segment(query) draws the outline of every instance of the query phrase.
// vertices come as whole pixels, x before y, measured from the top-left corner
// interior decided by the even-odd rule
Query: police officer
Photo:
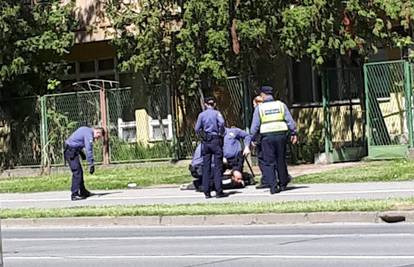
[[[203,159],[203,170],[202,181],[204,193],[206,198],[211,198],[211,177],[214,177],[214,183],[217,198],[228,196],[222,192],[221,176],[222,177],[223,144],[224,122],[223,117],[219,111],[215,110],[216,103],[214,98],[208,97],[204,99],[205,105],[205,110],[199,114],[195,128],[195,132],[200,135],[202,135],[202,141],[201,152]],[[211,165],[212,157],[214,154],[214,167],[212,171]],[[211,174],[213,170],[213,176]]]
[[[270,193],[273,194],[285,190],[289,181],[288,177],[285,157],[288,134],[290,133],[292,143],[295,144],[297,141],[296,130],[296,126],[286,104],[278,100],[275,101],[272,95],[273,93],[273,88],[269,86],[262,86],[260,89],[260,94],[263,98],[264,102],[255,108],[251,128],[251,134],[254,136],[260,131],[263,162],[263,179],[270,183]]]
[[[249,148],[251,141],[251,136],[246,132],[236,127],[230,128],[225,128],[224,143],[223,148],[223,152],[226,163],[229,169],[236,170],[242,173],[243,171],[244,157],[251,153]],[[243,153],[241,146],[241,141],[243,141],[244,147]]]
[[[89,165],[89,173],[93,174],[95,170],[94,164],[93,151],[93,142],[101,138],[104,134],[104,129],[100,127],[95,128],[83,127],[79,127],[65,142],[65,148],[64,155],[65,159],[68,163],[72,173],[71,199],[74,201],[77,200],[82,200],[92,195],[85,187],[84,183],[83,170],[81,165],[80,158],[84,160],[86,159]],[[83,151],[84,147],[86,151],[86,156]]]

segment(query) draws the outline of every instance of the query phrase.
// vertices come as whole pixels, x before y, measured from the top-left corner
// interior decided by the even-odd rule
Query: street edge
[[[65,218],[7,219],[2,219],[1,224],[2,228],[34,227],[99,227],[122,226],[189,226],[196,225],[200,226],[205,225],[250,225],[293,224],[344,223],[395,223],[399,222],[414,223],[414,211],[388,211],[384,212],[323,212],[301,213],[255,214],[215,215],[168,216],[138,216],[132,217],[128,216],[122,217],[69,217]]]

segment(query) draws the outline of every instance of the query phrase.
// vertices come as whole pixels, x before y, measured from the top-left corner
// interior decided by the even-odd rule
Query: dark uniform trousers
[[[222,181],[223,155],[223,151],[222,147],[223,143],[222,137],[213,135],[209,135],[204,138],[202,143],[201,150],[201,154],[203,158],[203,169],[202,182],[204,193],[209,194],[212,188],[212,183],[211,178],[213,177],[214,181],[215,191],[218,192],[222,192]],[[211,165],[212,157],[214,154],[214,167],[212,170]]]
[[[72,183],[71,190],[72,194],[75,193],[80,193],[86,190],[85,187],[84,183],[83,170],[81,165],[80,158],[81,149],[67,146],[65,148],[64,155],[65,159],[68,163],[72,173]]]
[[[287,137],[286,133],[277,133],[273,134],[263,134],[261,139],[261,143],[263,163],[262,170],[263,168],[263,174],[264,182],[267,182],[270,186],[271,190],[275,190],[277,186],[286,186],[288,183],[287,171],[285,155],[286,151],[286,147]]]
[[[240,151],[235,157],[231,158],[227,158],[227,162],[226,167],[228,169],[236,170],[242,172],[243,172],[244,157]]]

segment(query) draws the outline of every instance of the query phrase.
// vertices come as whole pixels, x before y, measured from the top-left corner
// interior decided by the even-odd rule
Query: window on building
[[[68,65],[68,73],[64,78],[62,82],[62,91],[72,91],[77,89],[70,85],[78,81],[84,81],[94,79],[101,79],[114,81],[118,80],[118,73],[116,69],[116,58],[104,58],[102,59],[97,59],[85,61],[81,61],[71,62]]]

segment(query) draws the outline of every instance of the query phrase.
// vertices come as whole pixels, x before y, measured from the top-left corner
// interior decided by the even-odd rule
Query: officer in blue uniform
[[[273,194],[285,190],[289,180],[287,171],[285,154],[288,135],[290,134],[293,145],[297,142],[296,129],[296,125],[286,105],[282,102],[273,98],[273,88],[269,86],[263,86],[260,90],[260,94],[263,98],[264,102],[255,108],[251,128],[251,133],[253,137],[260,131],[261,144],[263,163],[262,167],[263,171],[263,179],[269,183],[270,183],[270,193]]]
[[[104,134],[104,129],[100,127],[95,128],[83,127],[79,127],[65,142],[65,146],[64,155],[65,159],[68,163],[72,173],[71,199],[74,201],[77,200],[82,200],[92,195],[85,187],[84,183],[83,170],[81,165],[80,158],[84,160],[86,159],[89,165],[89,173],[93,174],[95,170],[94,164],[93,151],[93,142],[101,138]],[[84,147],[86,151],[86,156],[83,151]]]
[[[228,169],[236,170],[243,173],[244,156],[250,155],[250,150],[251,136],[247,132],[235,127],[230,128],[225,128],[224,142],[223,151],[224,156]],[[241,141],[243,141],[244,149],[242,152]]]
[[[211,97],[208,97],[204,99],[205,105],[205,110],[199,114],[195,127],[195,131],[197,134],[202,136],[202,142],[201,153],[203,157],[203,178],[202,180],[204,193],[206,198],[211,198],[211,177],[214,177],[214,183],[217,198],[228,196],[222,192],[221,176],[222,177],[223,144],[224,124],[224,119],[220,112],[215,109],[215,99]],[[212,158],[214,154],[214,169],[211,168]],[[211,174],[213,170],[213,176]]]

